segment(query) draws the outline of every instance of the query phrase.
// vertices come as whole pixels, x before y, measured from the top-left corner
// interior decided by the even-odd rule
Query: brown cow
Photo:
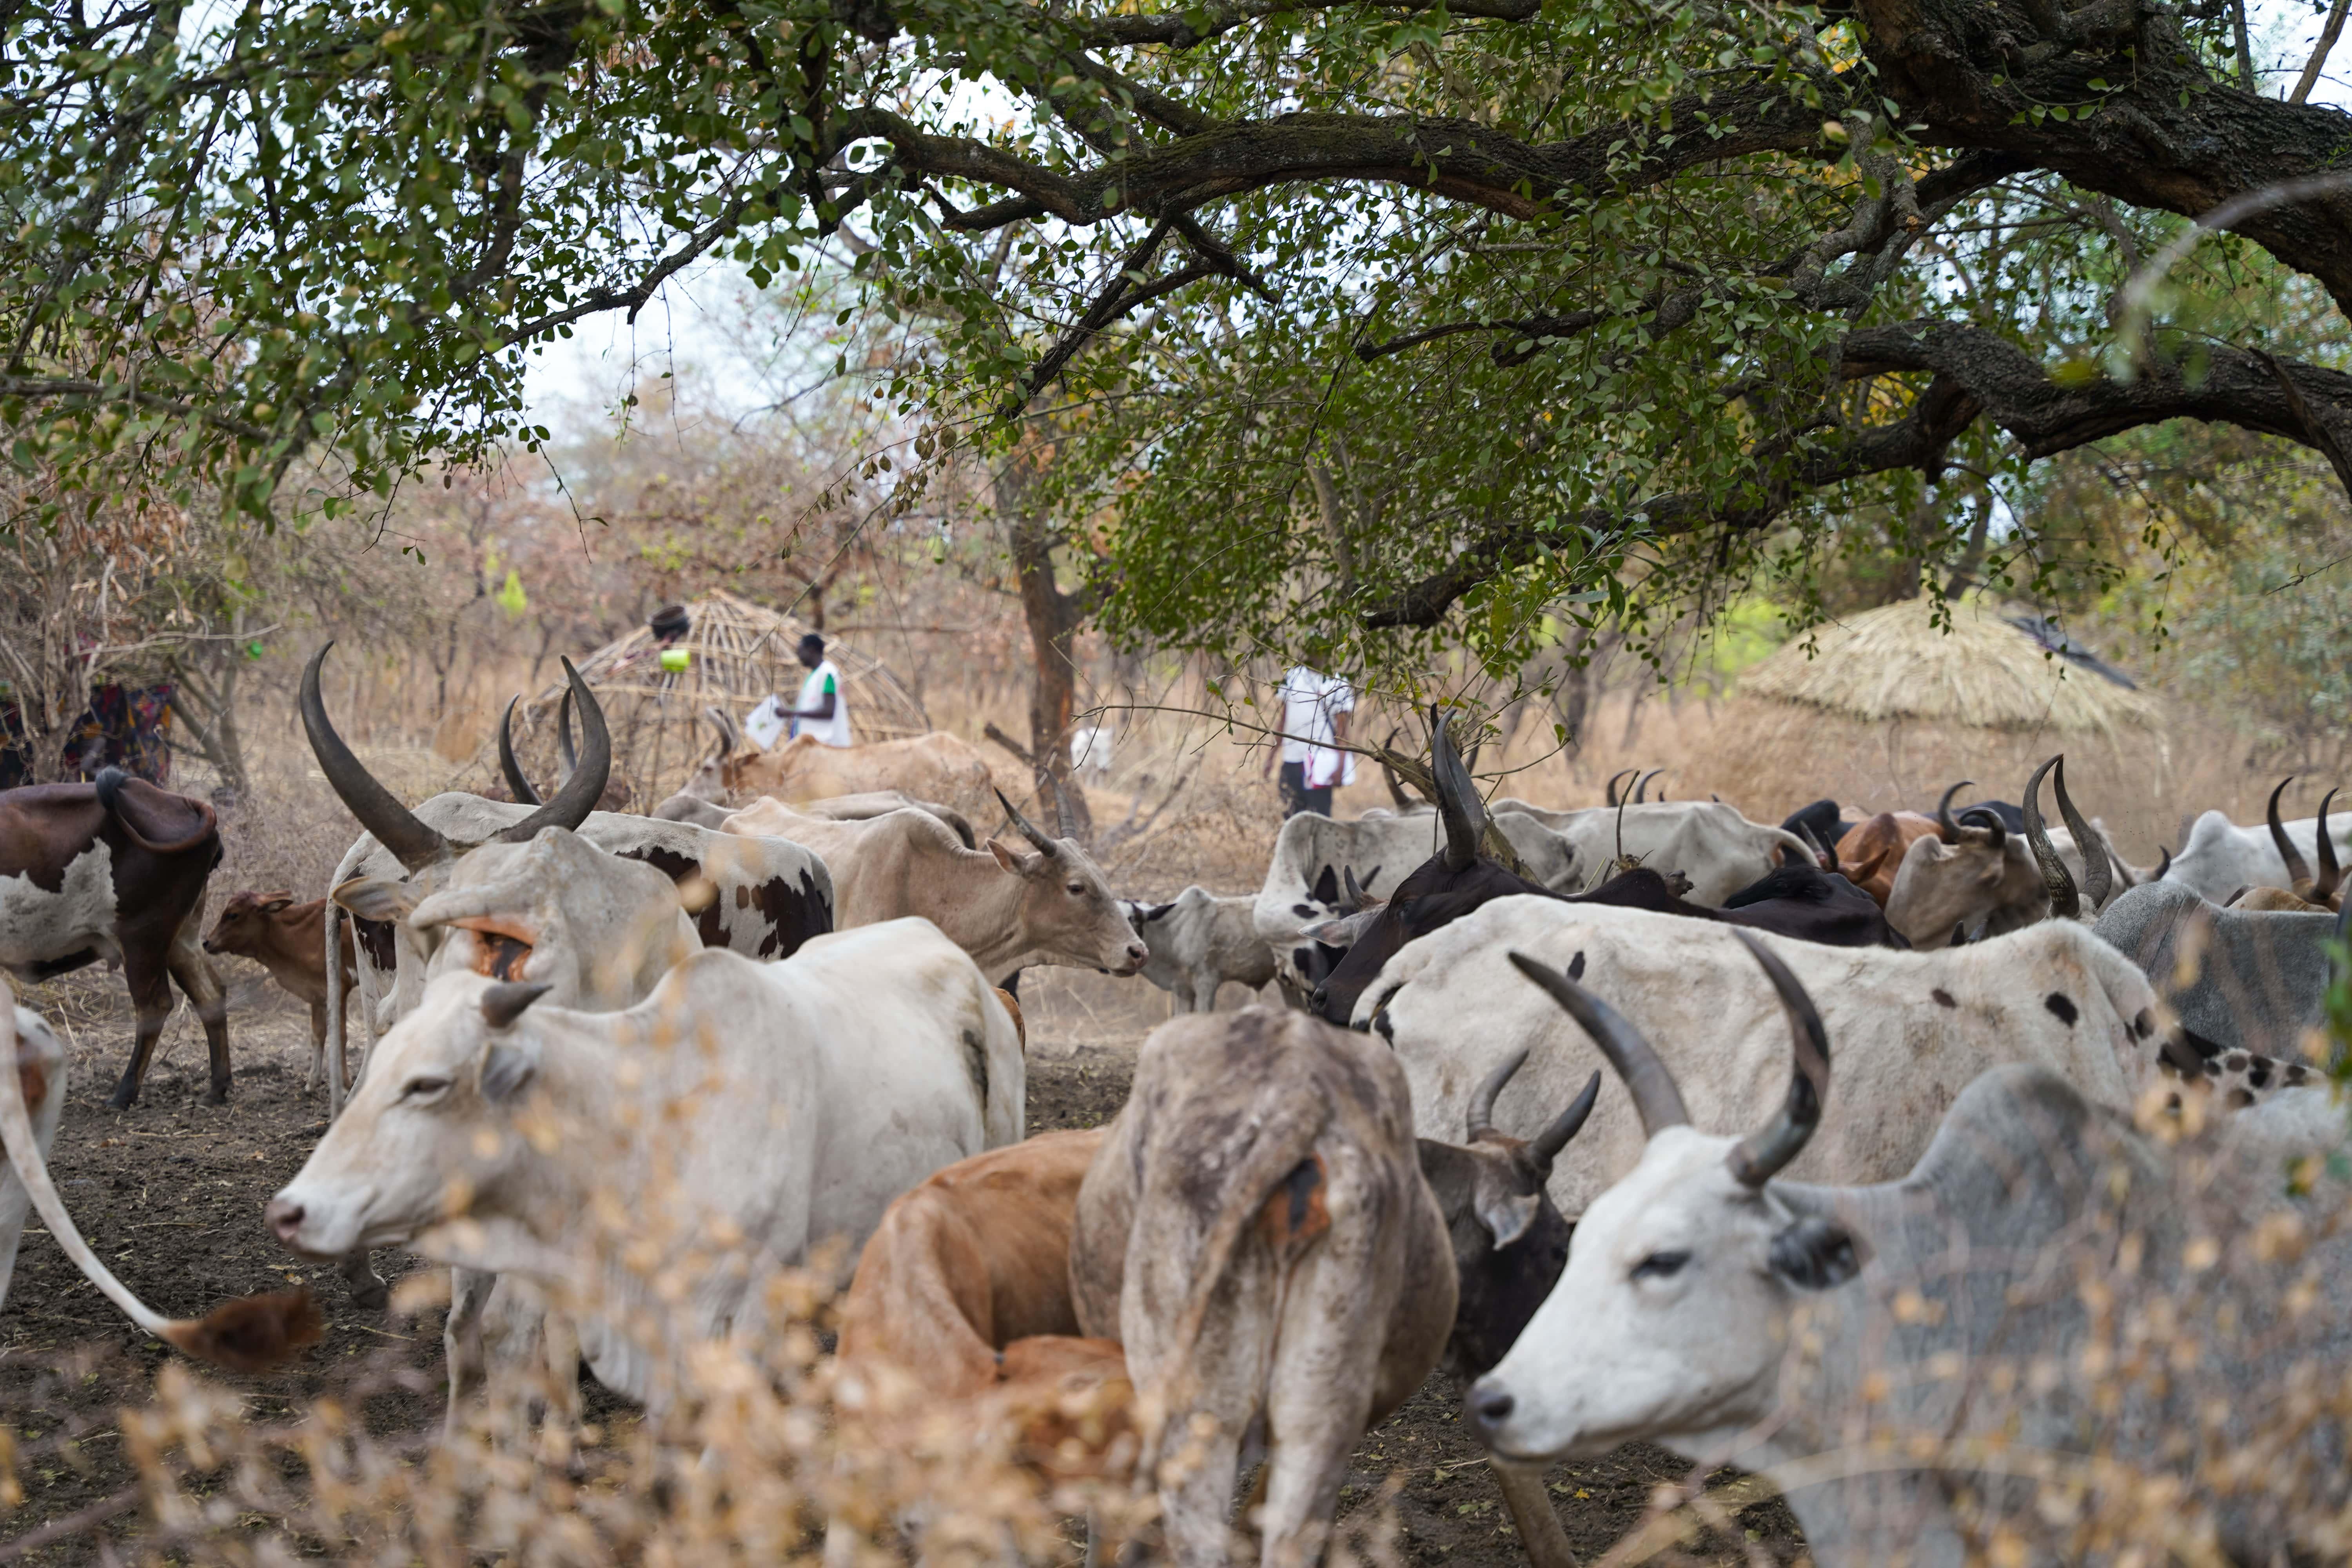
[[[933,1415],[940,1400],[971,1399],[971,1429],[1017,1433],[1016,1454],[1054,1478],[1124,1475],[1132,1460],[1124,1357],[1115,1340],[1079,1337],[1068,1278],[1069,1240],[1082,1180],[1106,1133],[1097,1129],[1043,1135],[950,1165],[897,1200],[866,1247],[844,1307],[839,1346],[843,1366],[865,1374],[851,1384],[850,1399],[887,1404],[881,1385],[893,1379]],[[1499,1066],[1470,1100],[1466,1144],[1417,1139],[1417,1160],[1447,1226],[1460,1290],[1445,1364],[1464,1385],[1499,1361],[1562,1271],[1572,1231],[1544,1193],[1553,1159],[1589,1116],[1600,1086],[1599,1074],[1555,1122],[1532,1141],[1505,1136],[1491,1125],[1496,1099],[1528,1055],[1524,1047]],[[1501,1467],[1496,1478],[1537,1568],[1573,1563],[1539,1480]]]
[[[133,1104],[171,1007],[175,981],[205,1025],[209,1055],[208,1104],[226,1103],[231,1079],[225,993],[198,944],[207,879],[223,851],[214,808],[108,767],[92,783],[37,785],[0,792],[0,965],[28,980],[45,979],[102,959],[121,965],[136,1016],[134,1049],[110,1102],[118,1110]]]
[[[1402,1403],[1436,1365],[1454,1325],[1458,1289],[1444,1216],[1421,1173],[1404,1073],[1385,1044],[1287,1010],[1254,1006],[1232,1015],[1187,1015],[1160,1026],[1142,1044],[1130,1100],[1115,1121],[1081,1188],[1069,1269],[1080,1329],[1122,1342],[1139,1397],[1139,1473],[1156,1482],[1171,1558],[1181,1565],[1223,1564],[1231,1559],[1227,1513],[1244,1436],[1262,1418],[1270,1446],[1261,1563],[1299,1568],[1321,1555],[1349,1454],[1366,1429]]]
[[[1939,834],[1936,819],[1915,812],[1881,813],[1854,826],[1835,845],[1835,857],[1840,872],[1884,909],[1906,850],[1914,840]]]
[[[242,956],[260,963],[280,987],[309,1005],[314,1053],[304,1088],[313,1089],[324,1076],[329,988],[324,955],[324,898],[297,905],[289,889],[239,892],[231,897],[201,945],[206,953]],[[357,979],[352,926],[338,922],[346,1005]]]

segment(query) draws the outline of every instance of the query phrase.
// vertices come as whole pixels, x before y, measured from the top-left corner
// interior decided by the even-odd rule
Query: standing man
[[[853,743],[838,668],[824,655],[825,644],[822,637],[812,631],[802,638],[796,650],[798,659],[809,671],[791,716],[793,736],[812,735],[829,746],[846,748]]]
[[[1324,674],[1302,664],[1288,670],[1279,689],[1282,706],[1279,787],[1286,817],[1306,812],[1329,816],[1334,786],[1352,781],[1353,753],[1338,750],[1336,743],[1346,742],[1354,701],[1352,688],[1345,679]],[[1272,771],[1277,752],[1269,748],[1265,771]]]

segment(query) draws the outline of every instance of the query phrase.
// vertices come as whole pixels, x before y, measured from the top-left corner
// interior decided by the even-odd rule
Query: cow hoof
[[[127,1110],[136,1104],[137,1098],[136,1088],[119,1088],[109,1099],[109,1107],[117,1111]]]
[[[389,1287],[383,1279],[371,1275],[368,1279],[352,1286],[351,1289],[351,1300],[353,1305],[363,1310],[375,1310],[388,1307],[390,1295]]]
[[[208,1106],[222,1106],[228,1103],[229,1094],[227,1086],[222,1085],[209,1089],[204,1099],[203,1103]]]

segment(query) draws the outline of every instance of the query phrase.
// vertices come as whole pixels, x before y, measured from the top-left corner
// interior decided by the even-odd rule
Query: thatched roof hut
[[[1742,809],[1781,813],[1819,796],[1837,799],[1852,815],[1885,809],[1925,809],[1952,782],[1975,780],[1978,797],[2017,800],[2032,768],[2054,752],[2067,753],[2069,792],[2127,839],[2129,854],[2153,860],[2155,843],[2174,828],[2160,803],[2170,784],[2169,715],[2156,700],[2070,646],[2038,616],[1976,596],[1951,602],[1949,631],[1932,623],[1929,601],[1915,599],[1864,612],[1818,630],[1811,651],[1798,638],[1747,670],[1715,721],[1707,745],[1715,755],[1738,759],[1738,773],[1758,783]]]
[[[772,692],[793,700],[805,673],[794,657],[799,639],[811,628],[798,619],[716,589],[687,604],[691,628],[677,645],[690,655],[685,671],[664,670],[652,631],[642,625],[577,665],[604,709],[614,740],[614,776],[626,782],[640,810],[678,788],[710,749],[717,736],[703,715],[705,707],[717,706],[740,725],[751,710]],[[839,668],[855,738],[861,742],[919,735],[933,728],[919,700],[885,665],[829,635],[825,651]],[[560,678],[518,705],[513,718],[517,753],[526,773],[545,791],[562,775],[554,739],[554,720],[564,687]],[[494,740],[485,759],[495,772]]]
[[[1933,623],[1931,603],[1924,597],[1885,605],[1820,629],[1810,648],[1798,638],[1746,671],[1739,684],[1743,696],[1808,707],[1867,722],[1910,721],[2010,731],[2093,733],[2114,740],[2123,731],[2150,730],[2162,723],[2162,710],[2122,676],[2052,636],[2045,622],[1973,597],[1951,603],[1949,630]]]

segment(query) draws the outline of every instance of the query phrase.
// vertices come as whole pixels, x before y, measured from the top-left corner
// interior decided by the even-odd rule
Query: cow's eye
[[[1083,896],[1087,890],[1086,885],[1082,882],[1074,880],[1067,884],[1067,891],[1074,896]]]
[[[411,1079],[403,1088],[402,1098],[406,1100],[422,1102],[436,1098],[449,1088],[450,1080],[444,1077],[422,1076]]]
[[[1632,1271],[1632,1278],[1638,1280],[1646,1278],[1666,1279],[1677,1274],[1690,1260],[1691,1254],[1686,1250],[1653,1252],[1641,1260]]]

